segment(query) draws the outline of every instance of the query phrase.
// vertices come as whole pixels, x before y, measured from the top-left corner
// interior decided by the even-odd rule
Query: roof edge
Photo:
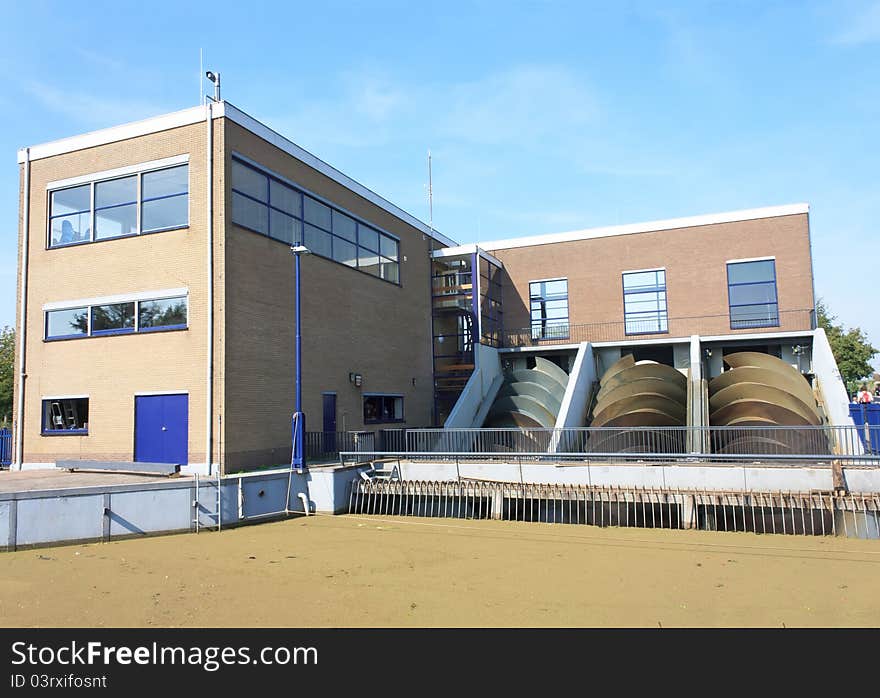
[[[608,226],[557,233],[506,239],[476,243],[482,248],[488,250],[498,250],[591,239],[649,232],[657,232],[674,229],[786,216],[809,213],[809,203],[791,204],[676,218],[612,226]]]
[[[457,242],[440,233],[420,220],[304,149],[227,101],[211,104],[213,119],[225,117],[315,169],[334,181],[446,246],[456,246]],[[22,148],[17,151],[17,160],[19,164],[141,136],[204,121],[207,117],[208,104],[182,110]]]

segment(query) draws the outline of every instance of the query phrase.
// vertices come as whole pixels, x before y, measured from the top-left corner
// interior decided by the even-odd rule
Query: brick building
[[[17,368],[14,423],[16,466],[40,467],[64,458],[124,461],[165,460],[205,472],[220,462],[228,472],[289,461],[294,388],[294,278],[291,245],[303,244],[313,253],[302,258],[303,396],[308,430],[327,432],[443,425],[475,370],[480,345],[509,357],[547,348],[550,357],[584,342],[593,342],[609,361],[627,345],[653,347],[675,365],[677,347],[692,334],[771,346],[784,358],[795,336],[808,337],[814,326],[814,300],[807,206],[797,205],[460,246],[225,101],[21,149]]]

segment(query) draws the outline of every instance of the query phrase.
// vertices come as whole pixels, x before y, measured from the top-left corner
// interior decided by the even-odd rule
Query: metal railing
[[[691,529],[817,536],[834,535],[875,539],[880,537],[880,496],[876,493],[847,494],[811,492],[742,492],[718,490],[594,486],[581,484],[496,482],[462,479],[456,480],[353,480],[349,495],[349,513],[386,516],[406,516],[519,521],[540,521],[549,523],[648,528]]]
[[[550,325],[543,328],[537,325],[503,331],[502,347],[508,348],[591,342],[606,342],[665,337],[684,337],[692,335],[721,335],[743,333],[752,333],[756,331],[810,331],[816,328],[815,313],[813,309],[779,311],[772,317],[753,320],[743,319],[731,319],[730,314],[682,317],[672,317],[659,324],[656,320],[639,320]]]
[[[470,429],[409,429],[397,437],[397,447],[381,449],[368,453],[368,449],[340,449],[340,460],[344,462],[369,457],[404,457],[410,460],[502,460],[510,462],[595,462],[610,461],[673,462],[682,460],[722,463],[764,462],[777,464],[796,463],[880,466],[880,452],[863,445],[864,429],[858,426],[778,427],[751,426],[739,427],[592,427],[557,429],[538,428]]]
[[[311,462],[328,462],[338,460],[340,452],[362,452],[394,450],[401,450],[405,448],[405,429],[380,429],[373,431],[368,430],[354,431],[338,431],[332,432],[314,431],[306,432],[304,442],[304,449],[307,460]]]
[[[2,428],[0,431],[0,467],[7,467],[11,465],[12,457],[12,436],[11,431],[7,428]]]

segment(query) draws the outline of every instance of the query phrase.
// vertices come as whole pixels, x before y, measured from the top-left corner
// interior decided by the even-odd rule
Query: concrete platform
[[[18,492],[95,487],[188,480],[194,479],[190,476],[178,476],[171,478],[163,476],[143,475],[109,472],[69,472],[65,470],[27,470],[23,471],[0,471],[0,494]]]

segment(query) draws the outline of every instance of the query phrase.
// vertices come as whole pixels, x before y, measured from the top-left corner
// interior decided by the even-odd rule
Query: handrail
[[[813,331],[816,327],[814,309],[779,310],[771,323],[761,319],[733,321],[729,314],[671,317],[665,319],[665,327],[650,327],[657,321],[641,320],[621,320],[574,324],[564,323],[556,325],[548,324],[543,328],[537,323],[524,327],[505,330],[502,335],[502,347],[539,346],[571,343],[632,340],[642,338],[673,337],[686,337],[691,335],[751,333],[757,331]],[[739,326],[733,326],[736,322],[743,323]]]

